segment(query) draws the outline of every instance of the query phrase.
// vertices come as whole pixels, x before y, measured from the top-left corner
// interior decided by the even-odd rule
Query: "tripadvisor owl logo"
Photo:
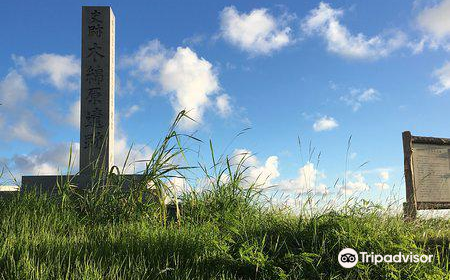
[[[341,250],[338,256],[338,261],[342,267],[347,268],[351,268],[355,266],[357,264],[358,260],[358,253],[354,250],[350,248],[346,248],[342,250]]]

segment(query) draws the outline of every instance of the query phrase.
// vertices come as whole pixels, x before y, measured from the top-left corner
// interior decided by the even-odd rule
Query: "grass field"
[[[247,192],[233,191],[228,184],[219,189],[186,199],[181,210],[181,220],[167,218],[165,224],[160,216],[161,208],[154,204],[127,216],[125,210],[116,217],[114,212],[85,212],[76,207],[65,205],[58,199],[28,194],[0,200],[0,279],[449,279],[448,265],[449,255],[447,238],[450,234],[450,222],[442,220],[419,220],[413,223],[404,223],[400,217],[391,215],[376,207],[358,205],[350,208],[345,212],[328,212],[306,217],[260,205],[249,199]],[[341,268],[337,261],[338,252],[344,247],[351,247],[358,251],[374,252],[383,254],[403,252],[435,254],[434,262],[430,264],[360,264],[350,269]]]
[[[242,162],[233,167],[226,157],[216,161],[212,147],[213,168],[202,167],[207,187],[202,191],[191,191],[176,195],[169,183],[188,168],[173,163],[186,151],[180,147],[179,136],[171,129],[146,164],[145,181],[124,192],[116,176],[99,177],[89,188],[82,190],[74,189],[68,184],[58,185],[58,194],[51,196],[31,191],[0,198],[0,279],[450,279],[449,266],[449,252],[450,222],[443,219],[421,219],[407,223],[394,211],[363,200],[354,200],[343,207],[325,207],[318,211],[291,211],[267,200],[257,187],[245,181],[245,168]],[[377,265],[360,263],[352,269],[342,268],[336,259],[340,250],[347,247],[378,254],[433,254],[433,263],[381,263]],[[171,196],[174,207],[167,207],[165,201]],[[180,197],[180,205],[174,197]]]

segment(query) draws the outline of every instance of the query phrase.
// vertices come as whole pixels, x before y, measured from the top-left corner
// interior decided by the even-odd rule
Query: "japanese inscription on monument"
[[[114,145],[114,58],[115,19],[114,15],[110,7],[83,7],[82,16],[82,57],[81,90],[81,116],[80,139],[80,171],[89,175],[93,167],[89,165],[98,158],[104,165],[108,169],[113,165],[114,159],[113,149]]]

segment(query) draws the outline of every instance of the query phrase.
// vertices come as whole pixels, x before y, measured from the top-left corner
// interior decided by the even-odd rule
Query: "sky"
[[[0,90],[0,160],[20,182],[21,175],[56,174],[66,171],[70,145],[76,153],[79,145],[80,54],[81,50],[81,5],[107,5],[112,7],[116,18],[116,118],[115,153],[117,166],[122,163],[129,148],[133,144],[133,159],[144,159],[149,156],[170,125],[178,111],[186,108],[197,122],[183,121],[178,129],[180,133],[193,133],[205,143],[189,143],[201,153],[190,156],[191,163],[209,162],[209,139],[214,144],[215,152],[237,158],[248,155],[248,177],[259,180],[273,192],[281,192],[292,198],[311,193],[330,196],[355,194],[377,201],[393,196],[404,197],[402,131],[409,130],[415,135],[449,137],[450,75],[450,0],[432,1],[244,1],[2,1],[0,23]],[[12,184],[5,174],[2,184]]]

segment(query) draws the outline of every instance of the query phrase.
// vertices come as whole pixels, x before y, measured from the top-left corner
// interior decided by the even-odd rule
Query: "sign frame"
[[[418,202],[416,196],[416,187],[414,183],[413,151],[413,144],[423,144],[449,146],[450,150],[450,138],[425,137],[423,136],[413,136],[410,131],[404,131],[402,134],[404,158],[404,171],[406,191],[406,201],[403,205],[404,215],[405,219],[411,220],[416,218],[418,210],[445,209],[450,209],[450,201],[446,202]]]

